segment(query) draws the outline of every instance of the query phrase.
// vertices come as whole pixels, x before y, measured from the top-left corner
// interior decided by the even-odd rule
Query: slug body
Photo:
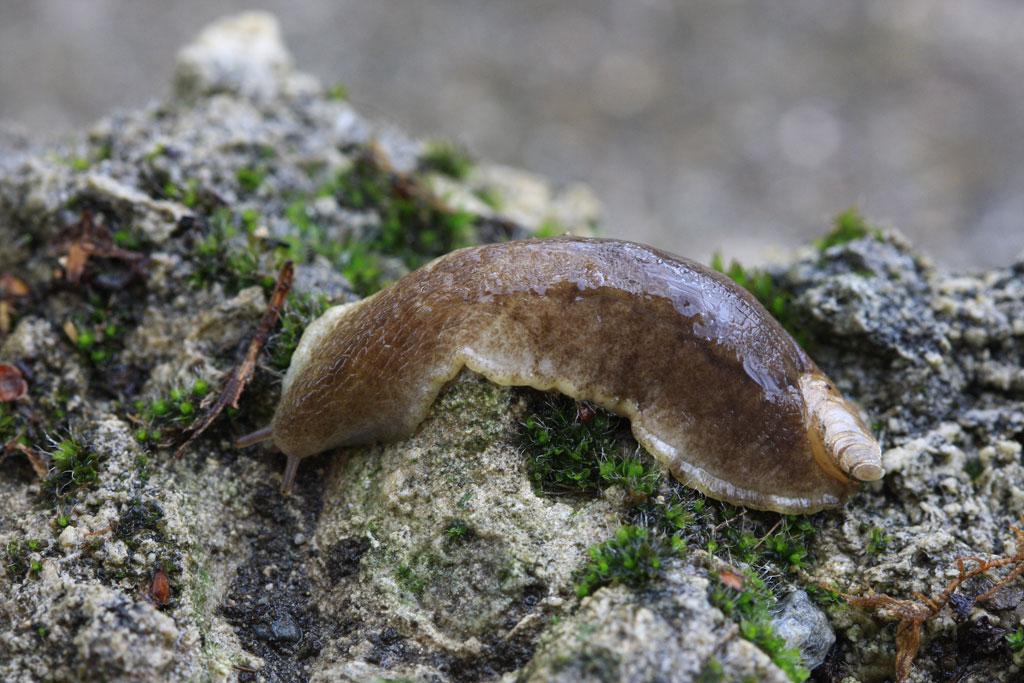
[[[861,481],[881,478],[880,448],[859,417],[807,355],[750,294],[725,277],[693,262],[630,242],[566,237],[487,245],[451,252],[361,302],[332,308],[308,327],[293,357],[269,433],[265,433],[290,459],[285,485],[289,486],[300,459],[331,448],[394,440],[410,435],[425,417],[441,388],[465,366],[498,384],[557,391],[628,417],[636,439],[680,481],[714,498],[749,507],[804,514],[841,505]]]

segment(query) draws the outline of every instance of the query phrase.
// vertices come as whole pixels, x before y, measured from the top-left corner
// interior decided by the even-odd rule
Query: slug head
[[[821,466],[831,473],[866,482],[880,480],[885,473],[882,467],[880,446],[860,417],[856,408],[839,394],[830,380],[819,372],[808,372],[800,377],[799,385],[806,408],[805,418],[815,458]]]

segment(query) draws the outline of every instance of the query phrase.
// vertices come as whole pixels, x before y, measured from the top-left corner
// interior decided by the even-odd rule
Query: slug
[[[692,261],[627,241],[565,237],[492,244],[459,250],[436,259],[387,288],[358,302],[330,308],[307,328],[293,356],[271,426],[241,439],[241,447],[269,438],[288,458],[283,489],[290,490],[300,459],[334,448],[402,439],[415,431],[444,385],[465,367],[498,384],[554,390],[627,417],[637,441],[679,481],[709,496],[738,505],[784,513],[807,513],[842,505],[860,482],[882,478],[880,448],[859,415],[801,348],[753,296],[726,277]]]

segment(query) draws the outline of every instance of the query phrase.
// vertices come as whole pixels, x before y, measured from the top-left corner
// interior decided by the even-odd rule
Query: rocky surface
[[[280,456],[232,448],[232,439],[267,422],[296,336],[323,305],[362,296],[430,257],[461,244],[559,230],[590,231],[597,218],[597,203],[579,187],[558,193],[533,176],[462,160],[367,119],[293,67],[271,18],[256,13],[219,22],[182,51],[171,101],[103,120],[69,146],[41,150],[12,136],[0,170],[0,269],[29,285],[28,297],[4,296],[11,324],[0,339],[0,361],[16,365],[30,384],[26,398],[0,405],[0,546],[5,566],[0,581],[0,676],[5,680],[679,680],[803,680],[882,680],[893,677],[897,626],[840,596],[939,594],[957,573],[956,557],[1003,558],[1018,552],[1011,529],[1024,513],[1024,258],[1001,270],[965,276],[940,272],[897,236],[862,230],[770,274],[779,313],[845,392],[863,405],[882,441],[887,477],[861,491],[845,509],[798,520],[729,508],[657,476],[654,485],[607,482],[569,493],[547,485],[531,462],[539,396],[463,375],[448,388],[416,435],[404,442],[321,456],[303,464],[294,496],[279,495]],[[926,621],[912,680],[1012,680],[1020,676],[1024,590],[1017,580],[976,602],[1014,563],[961,585],[947,605]],[[295,291],[242,402],[176,460],[172,448],[238,360],[263,311],[276,270],[286,257],[298,260]],[[608,437],[627,453],[636,449],[626,434]]]

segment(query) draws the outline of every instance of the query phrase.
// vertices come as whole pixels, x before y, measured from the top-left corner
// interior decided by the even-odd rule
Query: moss
[[[780,566],[792,571],[805,568],[809,558],[809,546],[816,532],[811,522],[805,519],[796,517],[787,517],[781,519],[776,531],[763,537],[763,558],[774,561]]]
[[[652,498],[637,506],[631,512],[632,521],[665,533],[678,535],[690,545],[701,547],[728,563],[737,562],[782,574],[794,573],[807,568],[813,559],[810,549],[817,531],[813,522],[806,517],[788,516],[745,510],[704,496],[673,481],[668,483],[656,498]]]
[[[345,251],[344,245],[335,240],[329,239],[322,227],[311,218],[309,211],[307,198],[301,197],[290,202],[285,209],[285,218],[298,230],[298,236],[288,241],[288,257],[299,263],[306,263],[315,255],[320,255],[337,265]]]
[[[425,578],[417,573],[409,564],[402,564],[397,569],[395,576],[400,587],[418,597],[422,596],[426,588],[427,583]]]
[[[109,159],[112,151],[111,145],[106,142],[91,149],[85,156],[76,156],[60,159],[60,162],[77,172],[83,172],[89,169],[94,164]]]
[[[875,555],[885,551],[888,547],[892,540],[892,536],[886,533],[880,528],[876,526],[871,526],[865,530],[867,535],[867,539],[865,549],[869,555]]]
[[[219,281],[231,295],[247,287],[257,285],[267,290],[273,287],[274,276],[265,271],[265,264],[261,256],[264,251],[259,240],[253,235],[254,220],[251,213],[247,219],[223,207],[214,211],[210,216],[206,233],[194,247],[193,272],[189,279],[191,285],[198,288],[207,287]]]
[[[83,487],[93,485],[98,479],[99,458],[97,454],[86,448],[74,438],[69,437],[58,442],[49,454],[52,462],[51,471],[44,483],[44,489],[56,497],[64,497]]]
[[[351,168],[339,175],[334,185],[326,189],[338,200],[339,204],[348,208],[375,212],[379,218],[379,228],[364,241],[370,250],[381,254],[400,258],[408,268],[413,269],[440,255],[472,243],[474,239],[471,229],[476,217],[466,212],[449,210],[430,198],[412,180],[399,178],[366,157],[356,161]]]
[[[346,250],[341,259],[340,267],[343,274],[356,292],[365,297],[381,289],[389,283],[384,276],[379,255],[373,252],[370,247],[362,243],[352,243]]]
[[[468,175],[472,167],[472,162],[468,154],[462,147],[447,141],[436,141],[429,144],[419,159],[419,166],[421,170],[434,171],[457,180],[464,180]]]
[[[115,231],[112,235],[113,241],[121,248],[134,251],[140,250],[143,246],[143,240],[129,229],[122,228]]]
[[[726,681],[724,668],[720,661],[715,656],[711,656],[704,665],[694,682],[697,683],[723,683]]]
[[[324,257],[344,274],[356,292],[365,297],[390,284],[383,266],[383,258],[395,257],[409,270],[417,268],[433,258],[476,242],[473,227],[476,217],[470,213],[450,210],[429,196],[414,177],[400,176],[381,166],[369,156],[363,156],[313,194],[293,197],[285,209],[285,218],[296,228],[296,234],[284,238],[285,246],[283,255],[298,263],[307,263],[316,256]],[[331,196],[344,208],[376,214],[376,226],[358,239],[351,237],[340,240],[329,234],[312,216],[309,203],[318,196]]]
[[[134,325],[132,305],[125,305],[124,298],[113,294],[101,294],[94,292],[89,292],[79,308],[70,318],[70,325],[65,326],[69,339],[85,362],[97,370],[115,365],[117,358],[123,349],[126,331]]]
[[[165,154],[167,150],[165,145],[161,143],[158,143],[148,152],[143,157],[143,161],[150,163],[154,161]]]
[[[859,239],[871,236],[879,240],[883,238],[880,230],[869,225],[856,208],[850,208],[836,216],[833,223],[833,229],[828,233],[814,242],[816,248],[823,251],[833,246],[841,245]]]
[[[727,564],[744,567],[726,583],[719,579],[709,595],[711,602],[736,621],[742,636],[760,648],[795,681],[805,681],[809,674],[801,665],[798,651],[785,647],[785,642],[774,633],[771,624],[771,609],[777,600],[763,577],[771,578],[783,574],[799,575],[813,560],[810,550],[817,528],[811,520],[801,517],[755,512],[710,499],[673,482],[669,490],[639,506],[633,511],[633,519],[685,543],[701,547]],[[831,598],[841,600],[837,592],[809,585],[808,592],[818,591],[819,602]],[[738,579],[742,586],[735,587]]]
[[[197,378],[190,387],[174,387],[165,395],[156,397],[148,403],[140,399],[132,404],[134,415],[129,420],[140,425],[133,433],[136,440],[142,444],[159,444],[168,431],[178,431],[189,427],[198,415],[200,402],[212,389],[211,385],[205,378]],[[148,458],[135,462],[142,476],[148,477]]]
[[[13,439],[18,434],[18,425],[19,421],[14,414],[10,413],[7,403],[0,403],[0,445],[4,445]]]
[[[342,84],[336,84],[327,89],[326,96],[328,100],[339,102],[348,100],[348,90],[346,86]]]
[[[784,573],[799,573],[811,563],[810,547],[817,530],[808,518],[743,511],[730,505],[706,499],[704,504],[691,506],[693,521],[682,535],[694,543],[702,543],[706,550],[730,565],[740,564],[743,568],[726,582],[719,576],[709,595],[710,601],[739,625],[740,635],[759,647],[794,681],[805,681],[810,674],[802,666],[798,650],[787,648],[784,640],[775,633],[771,623],[771,611],[777,600],[763,577]],[[820,589],[821,597],[826,599],[829,595],[825,589]],[[751,568],[757,566],[759,574]]]
[[[552,218],[546,218],[537,228],[534,235],[539,238],[543,238],[554,237],[563,235],[567,232],[563,225],[556,219]]]
[[[563,655],[552,662],[552,671],[559,674],[558,680],[571,680],[592,681],[602,683],[614,683],[621,680],[622,661],[623,657],[605,647],[596,646],[576,649],[571,655]],[[576,634],[577,641],[582,643],[588,640],[595,627],[585,624],[580,626]]]
[[[968,458],[965,464],[964,469],[972,481],[977,481],[983,473],[985,468],[980,459],[976,457]]]
[[[279,329],[269,340],[267,351],[271,364],[276,368],[283,371],[289,367],[294,352],[306,327],[326,310],[328,306],[326,297],[321,295],[297,294],[290,294],[281,313]]]
[[[710,590],[709,600],[726,615],[738,623],[740,635],[757,646],[795,682],[806,681],[810,674],[802,665],[799,650],[788,647],[784,639],[776,634],[771,623],[771,610],[776,601],[774,595],[762,579],[749,569],[740,574],[730,576],[729,583],[723,581],[721,575]],[[737,588],[737,581],[742,585]]]
[[[1014,652],[1019,652],[1024,651],[1024,627],[1019,627],[1014,631],[1006,634],[1005,639],[1010,650]]]
[[[619,528],[613,538],[588,549],[589,560],[580,572],[576,590],[578,597],[586,597],[602,586],[621,584],[636,588],[646,585],[659,573],[664,562],[668,557],[680,555],[686,544],[676,536],[663,536],[640,526],[628,525]]]
[[[472,528],[464,521],[460,519],[456,519],[451,521],[446,527],[444,533],[446,541],[450,543],[462,543],[468,541],[474,536]]]
[[[162,193],[166,198],[178,201],[189,208],[196,208],[199,203],[199,189],[198,182],[193,179],[189,179],[182,187],[168,180],[163,184]]]
[[[235,174],[236,180],[240,188],[243,192],[251,194],[256,192],[262,184],[267,174],[267,170],[262,167],[243,167],[236,170]]]
[[[805,590],[811,599],[820,606],[824,608],[836,609],[837,608],[841,609],[848,605],[847,601],[843,597],[842,593],[833,587],[829,586],[812,584],[805,586]]]
[[[24,540],[11,540],[5,548],[4,570],[9,579],[14,580],[28,575],[35,578],[42,569],[41,561],[31,558],[30,554],[42,551],[47,548],[47,543],[37,539],[28,539]]]
[[[570,398],[555,394],[544,395],[524,422],[522,437],[530,478],[536,489],[545,494],[569,494],[592,493],[613,485],[620,486],[637,498],[650,496],[658,487],[664,477],[653,462],[628,436],[628,421],[603,410],[593,408],[593,415],[585,421],[580,419],[576,403]]]
[[[500,211],[503,206],[502,198],[495,188],[487,187],[482,187],[474,190],[473,194],[491,209],[495,211]]]

